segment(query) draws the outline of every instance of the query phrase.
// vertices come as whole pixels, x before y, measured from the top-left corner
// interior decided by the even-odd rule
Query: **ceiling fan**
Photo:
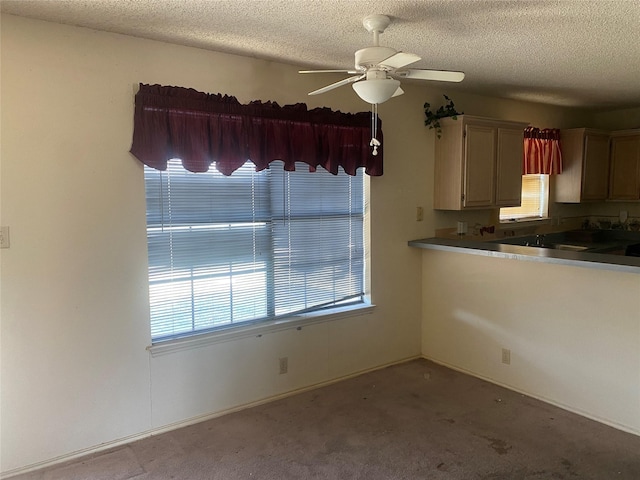
[[[355,70],[301,70],[300,74],[315,73],[346,73],[355,75],[313,91],[308,95],[317,95],[350,83],[360,98],[371,104],[379,104],[404,93],[397,78],[403,78],[450,82],[459,82],[464,80],[464,72],[420,69],[405,69],[404,67],[420,60],[419,56],[411,53],[401,52],[389,47],[379,46],[379,35],[384,32],[391,22],[390,18],[384,15],[376,14],[364,17],[363,26],[368,32],[373,33],[374,45],[369,47],[358,50],[355,54]]]

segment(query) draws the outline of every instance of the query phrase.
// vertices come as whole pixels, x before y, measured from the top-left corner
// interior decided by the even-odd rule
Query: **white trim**
[[[4,480],[14,476],[57,465],[88,455],[103,452],[123,445],[185,427],[257,406],[334,384],[352,378],[368,373],[421,358],[420,354],[362,370],[340,377],[268,397],[227,409],[187,419],[182,421],[151,429],[147,431],[121,438],[95,446],[83,449],[48,460],[0,473],[0,479]]]
[[[232,341],[244,338],[259,336],[293,328],[300,329],[306,326],[321,323],[338,320],[345,318],[373,313],[376,306],[368,303],[360,303],[358,304],[302,314],[271,321],[267,321],[242,327],[232,327],[202,334],[198,334],[187,337],[169,340],[148,346],[147,349],[153,357],[184,350],[197,348],[217,343]]]
[[[606,425],[625,432],[640,436],[640,430],[612,421],[591,413],[531,392],[527,390],[520,389],[513,386],[479,374],[477,373],[437,359],[423,354],[421,358],[453,370],[463,373],[490,383],[541,401],[559,408]]]

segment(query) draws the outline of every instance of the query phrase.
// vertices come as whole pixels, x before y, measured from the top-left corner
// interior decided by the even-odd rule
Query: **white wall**
[[[640,107],[634,107],[636,108],[631,108],[603,111],[601,111],[593,114],[593,119],[591,123],[594,128],[600,128],[608,130],[620,130],[640,128]]]
[[[1,36],[2,70],[1,223],[11,228],[11,249],[1,251],[2,389],[1,393],[2,473],[12,472],[183,422],[420,354],[420,254],[406,245],[408,239],[429,235],[427,222],[415,222],[415,206],[425,204],[424,182],[429,177],[424,155],[430,138],[422,123],[423,93],[408,85],[407,94],[380,108],[385,134],[385,175],[371,180],[372,294],[377,307],[374,313],[318,325],[153,357],[145,349],[149,344],[144,182],[141,164],[129,153],[132,131],[134,93],[139,82],[191,87],[201,91],[234,95],[242,102],[258,99],[287,103],[306,102],[310,107],[325,106],[344,111],[366,111],[368,107],[348,87],[324,96],[309,97],[305,94],[336,77],[298,76],[297,67],[3,15]],[[289,356],[289,374],[278,376],[278,357]]]
[[[640,275],[584,268],[448,252],[425,250],[423,254],[423,354],[433,360],[545,400],[640,435]],[[502,364],[502,348],[511,350],[511,365]]]

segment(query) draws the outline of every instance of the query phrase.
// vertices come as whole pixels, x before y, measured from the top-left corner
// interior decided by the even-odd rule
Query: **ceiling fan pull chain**
[[[370,146],[373,147],[372,155],[377,156],[378,154],[378,147],[382,144],[377,138],[377,128],[378,104],[372,104],[371,117],[371,124],[372,138],[370,142]]]
[[[382,145],[380,144],[382,143],[375,138],[372,138],[372,139],[369,145],[373,147],[372,155],[377,156],[378,154],[378,150],[377,152],[378,146]]]

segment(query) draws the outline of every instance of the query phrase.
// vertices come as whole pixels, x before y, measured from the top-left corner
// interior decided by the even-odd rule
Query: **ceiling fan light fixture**
[[[357,81],[352,86],[355,91],[361,99],[370,104],[380,104],[385,102],[391,98],[396,92],[400,85],[399,80],[389,79],[372,79]]]

